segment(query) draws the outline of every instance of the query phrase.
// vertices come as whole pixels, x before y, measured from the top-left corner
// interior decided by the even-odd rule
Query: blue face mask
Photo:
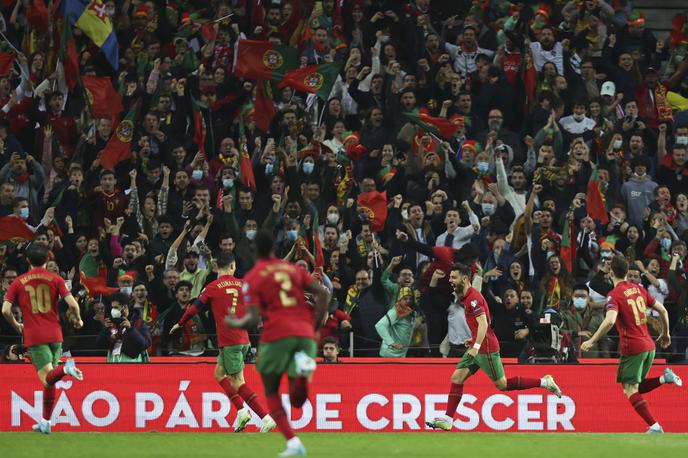
[[[488,172],[489,168],[489,163],[487,162],[478,162],[477,164],[477,168],[478,172],[483,173],[483,174]]]
[[[287,239],[290,241],[296,241],[298,237],[298,231],[296,230],[288,230],[287,233]]]
[[[586,298],[578,297],[574,297],[573,300],[573,304],[575,309],[578,310],[582,310],[586,308],[587,304],[587,300]]]
[[[663,249],[667,251],[671,248],[672,242],[672,240],[668,238],[662,238],[660,242],[661,245]]]
[[[272,174],[273,172],[273,167],[274,167],[272,163],[267,163],[265,166],[265,174],[268,175]]]
[[[481,205],[483,213],[488,216],[494,214],[495,210],[495,205],[491,203],[482,203]]]
[[[224,188],[229,188],[233,187],[234,181],[234,179],[229,178],[227,179],[223,179],[222,182]]]
[[[28,219],[29,215],[29,208],[27,207],[25,207],[20,209],[20,218],[24,219],[24,220]]]
[[[203,171],[198,169],[194,169],[192,172],[192,179],[198,181],[203,179],[203,175],[204,175]]]
[[[129,295],[131,295],[132,291],[132,287],[130,286],[122,286],[124,287],[120,287],[120,292],[128,296]]]
[[[311,162],[307,162],[303,163],[302,167],[305,174],[309,175],[313,173],[315,164]]]
[[[250,240],[254,240],[256,236],[257,232],[256,230],[246,230],[245,233],[247,239]]]

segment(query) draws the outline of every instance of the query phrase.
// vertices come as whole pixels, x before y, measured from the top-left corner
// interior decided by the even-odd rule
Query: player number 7
[[[238,302],[239,294],[240,294],[238,289],[234,288],[229,288],[225,290],[226,294],[231,296],[232,298],[232,304],[230,310],[230,315],[234,317],[236,310]]]

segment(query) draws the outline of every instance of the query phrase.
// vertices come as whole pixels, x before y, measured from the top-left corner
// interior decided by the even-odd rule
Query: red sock
[[[51,417],[53,409],[55,397],[56,390],[54,384],[50,384],[46,387],[44,387],[43,398],[43,418],[49,421]]]
[[[461,399],[463,390],[463,384],[458,384],[452,383],[448,397],[448,401],[446,413],[447,417],[453,418],[455,414]]]
[[[541,383],[539,379],[534,378],[518,377],[514,377],[507,379],[507,384],[506,391],[519,390],[524,390],[532,388],[540,387]]]
[[[247,384],[242,384],[237,391],[239,395],[257,415],[261,418],[265,417],[266,413],[262,406],[258,401],[257,395],[251,389]]]
[[[280,430],[287,440],[288,440],[296,436],[291,427],[281,402],[278,394],[275,394],[267,396],[267,404],[271,415]]]
[[[225,377],[219,383],[227,395],[230,400],[232,404],[237,410],[241,410],[243,407],[243,402],[241,398],[235,389],[231,385],[229,378]]]
[[[647,379],[640,383],[639,386],[639,393],[646,393],[651,391],[655,389],[661,385],[660,378],[658,377],[654,377],[656,378]]]
[[[46,376],[46,382],[51,385],[53,385],[65,376],[64,365],[59,365],[52,369]]]
[[[636,393],[629,397],[629,400],[634,408],[647,424],[649,427],[656,423],[656,421],[650,412],[649,407],[646,400],[643,399],[640,393]]]
[[[292,406],[301,408],[308,398],[308,382],[307,378],[303,376],[300,376],[290,381],[290,402]]]

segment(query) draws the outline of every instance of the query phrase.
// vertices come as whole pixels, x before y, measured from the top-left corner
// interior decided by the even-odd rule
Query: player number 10
[[[644,300],[642,297],[638,297],[636,300],[632,299],[627,300],[628,304],[631,306],[635,320],[636,325],[639,326],[647,322],[646,309],[646,305]]]
[[[288,273],[279,271],[274,273],[274,278],[276,282],[280,283],[280,301],[284,307],[290,307],[296,305],[296,299],[290,296],[289,293],[292,287],[291,279]]]
[[[39,313],[46,313],[51,310],[51,304],[50,289],[47,284],[39,284],[36,288],[30,285],[26,285],[24,289],[29,296],[30,304],[31,302],[32,313],[36,314]]]

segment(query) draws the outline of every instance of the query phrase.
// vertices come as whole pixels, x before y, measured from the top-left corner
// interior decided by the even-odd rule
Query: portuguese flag
[[[234,71],[237,77],[250,79],[263,80],[281,80],[287,71],[298,67],[299,58],[297,49],[288,46],[280,45],[274,45],[268,41],[244,40],[239,40],[237,44],[236,59],[234,67]]]
[[[205,154],[206,134],[206,124],[202,109],[207,107],[206,105],[192,96],[191,98],[193,111],[194,127],[194,135],[193,140],[200,152]]]
[[[100,162],[103,168],[112,169],[120,162],[132,158],[131,149],[139,103],[137,103],[128,113],[118,126],[114,134],[107,143],[100,156]]]
[[[241,110],[239,116],[239,135],[241,159],[240,164],[240,174],[243,185],[250,188],[255,193],[257,189],[251,158],[248,151],[248,147],[245,134],[244,116],[253,109],[255,118],[255,108],[252,103],[248,102]]]
[[[358,205],[359,209],[363,209],[364,213],[372,224],[372,230],[375,232],[381,232],[384,228],[387,216],[387,195],[386,191],[381,193],[377,191],[372,191],[370,192],[362,193],[358,195]]]
[[[587,194],[586,198],[588,215],[594,220],[598,221],[603,225],[609,224],[609,219],[605,204],[605,199],[600,186],[601,184],[599,178],[598,171],[595,167],[587,185]]]
[[[92,117],[97,118],[109,117],[119,113],[123,110],[122,99],[113,86],[109,77],[99,76],[82,75],[81,80],[90,103]]]
[[[569,273],[573,273],[573,262],[575,258],[576,250],[576,244],[572,240],[572,238],[575,234],[575,229],[572,222],[567,219],[562,238],[560,254],[564,265],[567,269]]]
[[[0,75],[7,75],[12,71],[15,57],[14,54],[1,52],[0,55]]]
[[[408,121],[415,125],[419,126],[423,130],[438,137],[450,138],[455,134],[459,127],[463,125],[465,121],[463,117],[459,115],[454,116],[450,119],[435,117],[428,114],[426,110],[422,109],[421,110],[415,109],[410,112],[401,112],[402,116]]]
[[[0,217],[0,242],[4,242],[8,240],[16,239],[27,240],[32,240],[35,236],[34,231],[20,218],[12,215],[10,216]]]
[[[255,101],[253,105],[254,111],[253,116],[256,127],[264,132],[268,132],[270,125],[275,114],[275,106],[273,100],[273,94],[271,84],[269,81],[258,81],[256,87],[256,94]]]
[[[289,71],[284,75],[284,79],[277,85],[280,89],[287,86],[294,88],[294,89],[311,93],[318,95],[321,99],[326,100],[329,96],[333,85],[340,71],[341,65],[335,62],[327,62],[323,64],[307,66],[299,69]]]
[[[88,297],[93,298],[100,296],[108,297],[115,293],[119,292],[119,288],[113,287],[108,287],[106,284],[106,279],[101,277],[87,277],[83,271],[80,271],[80,277],[81,283],[86,290]]]
[[[67,86],[72,91],[79,81],[79,71],[78,56],[75,43],[69,23],[65,21],[63,23],[63,27],[61,37],[61,44],[59,54],[59,58],[63,66],[64,74]]]

